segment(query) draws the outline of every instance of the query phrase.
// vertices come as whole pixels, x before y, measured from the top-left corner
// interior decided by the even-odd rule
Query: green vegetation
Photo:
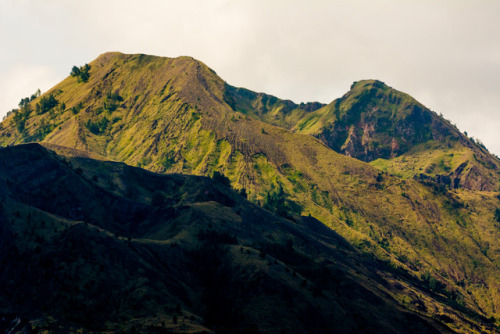
[[[43,118],[40,123],[36,131],[33,136],[29,138],[29,141],[40,141],[42,140],[50,133],[56,128],[55,124],[51,124],[44,118]]]
[[[165,202],[165,198],[163,194],[161,192],[157,191],[152,194],[151,203],[151,205],[157,207],[162,206]]]
[[[99,120],[95,121],[91,120],[93,119],[88,119],[86,123],[85,124],[86,128],[91,132],[96,135],[99,135],[105,132],[108,126],[109,122],[109,120],[105,117],[101,117]]]
[[[114,111],[118,108],[118,103],[124,100],[123,99],[120,95],[118,91],[113,92],[112,94],[110,90],[106,95],[103,102],[103,107],[106,111],[110,113]]]
[[[14,110],[13,113],[12,122],[19,134],[24,135],[25,126],[26,122],[30,115],[32,111],[30,104],[26,104],[19,110]]]
[[[225,84],[223,96],[224,100],[229,106],[233,110],[243,114],[258,118],[267,123],[287,128],[291,128],[303,117],[309,113],[322,107],[324,105],[316,102],[304,104],[296,104],[288,100],[282,100],[274,96],[261,93],[256,93],[243,88],[238,88]],[[266,130],[262,128],[262,134],[266,134]]]
[[[271,183],[271,191],[267,193],[267,194],[264,200],[263,207],[268,210],[277,214],[283,217],[291,217],[291,215],[300,215],[302,211],[302,207],[293,201],[288,198],[289,196],[285,193],[281,184],[278,184],[277,188]]]
[[[231,181],[223,174],[217,171],[215,171],[212,176],[212,179],[217,182],[218,182],[227,187],[231,188]]]
[[[19,103],[19,108],[22,108],[29,104],[29,102],[33,101],[34,100],[39,97],[40,97],[41,93],[40,89],[38,89],[35,93],[31,95],[31,97],[22,98]]]
[[[430,126],[433,115],[430,111],[407,95],[392,89],[380,81],[372,80],[365,80],[353,84],[350,91],[341,98],[322,108],[317,110],[310,114],[295,127],[298,131],[318,136],[330,147],[336,151],[352,156],[365,161],[370,161],[380,158],[388,158],[392,155],[399,155],[407,151],[414,145],[432,139],[435,134]]]
[[[163,166],[165,169],[166,170],[173,166],[176,161],[174,154],[171,152],[167,152],[160,160],[159,162],[161,166]]]
[[[426,315],[438,321],[444,313],[453,321],[446,325],[459,332],[475,331],[465,324],[469,321],[487,331],[486,322],[470,314],[498,318],[498,294],[494,288],[498,277],[498,242],[497,215],[500,166],[497,159],[462,135],[451,125],[408,96],[376,81],[360,81],[343,97],[326,106],[319,104],[298,104],[263,94],[229,86],[202,63],[187,57],[174,59],[113,53],[104,55],[92,63],[92,76],[84,86],[70,76],[43,96],[49,101],[51,94],[58,104],[50,110],[37,115],[31,102],[6,118],[0,129],[0,144],[4,146],[35,140],[70,155],[92,155],[161,173],[213,176],[217,171],[239,193],[267,209],[259,221],[269,224],[282,217],[317,228],[316,237],[335,231],[344,241],[357,249],[357,256],[368,260],[367,267],[383,264],[406,279],[398,279],[399,289],[393,281],[383,289],[403,307]],[[190,227],[190,222],[202,216],[205,229],[222,215],[228,227],[245,222],[248,212],[230,195],[218,191],[198,192],[194,206],[187,202],[173,208],[185,195],[171,193],[180,186],[173,182],[158,190],[117,179],[115,172],[96,171],[93,175],[82,167],[81,176],[113,193],[144,204],[158,213],[168,210],[169,217],[178,217],[184,210],[189,211],[189,219],[173,221],[155,231],[173,243],[175,232]],[[127,220],[136,214],[122,215],[122,231],[113,231],[131,239],[129,245],[135,245],[131,227],[139,229],[148,225]],[[297,286],[307,290],[315,286],[304,270],[294,267],[298,280]],[[274,261],[268,252],[259,250],[259,261]],[[271,242],[282,242],[293,237],[279,235]],[[353,160],[333,151],[332,147],[343,153],[359,158]],[[302,251],[315,259],[313,250]],[[454,302],[439,299],[441,294]],[[233,244],[227,250],[234,255]],[[254,233],[252,224],[247,236]],[[436,289],[441,283],[446,289]],[[231,208],[216,207],[214,203]]]
[[[39,115],[43,114],[50,111],[57,106],[59,102],[58,101],[54,96],[55,95],[51,94],[47,96],[45,96],[45,95],[41,97],[39,101],[36,105],[36,113]]]
[[[70,74],[72,77],[76,77],[78,78],[78,82],[81,83],[81,82],[85,83],[89,80],[90,76],[89,72],[91,68],[90,65],[86,64],[85,65],[80,67],[74,66],[73,67]]]
[[[24,131],[25,129],[26,122],[33,110],[30,102],[31,102],[41,96],[40,88],[35,93],[31,95],[31,97],[22,98],[19,103],[19,109],[14,109],[8,112],[4,118],[12,117],[13,124],[16,129],[21,136],[25,135]]]
[[[83,110],[83,103],[81,102],[79,102],[76,106],[72,107],[71,110],[74,115],[78,114],[81,110],[82,108]]]

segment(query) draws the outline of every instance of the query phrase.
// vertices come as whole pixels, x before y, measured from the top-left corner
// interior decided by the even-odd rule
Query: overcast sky
[[[343,95],[354,81],[365,79],[378,79],[417,98],[423,104],[455,123],[461,130],[481,140],[492,153],[500,154],[500,0],[344,0],[197,0],[0,0],[0,117],[16,106],[21,98],[32,94],[38,88],[45,92],[68,75],[73,65],[83,65],[106,51],[120,51],[126,53],[143,53],[170,57],[188,55],[203,61],[230,84],[271,94],[298,102],[318,101],[327,103]]]

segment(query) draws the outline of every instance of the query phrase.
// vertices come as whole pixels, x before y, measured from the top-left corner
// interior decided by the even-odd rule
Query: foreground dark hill
[[[0,149],[0,285],[0,311],[5,319],[21,319],[26,328],[50,332],[95,331],[164,333],[168,332],[285,333],[452,333],[446,324],[461,312],[437,303],[433,304],[443,312],[433,320],[425,315],[426,301],[436,297],[423,284],[381,262],[365,257],[342,238],[313,218],[299,217],[286,220],[250,203],[223,184],[204,177],[177,175],[159,175],[118,163],[59,156],[36,144]],[[396,301],[393,290],[402,284],[411,286],[420,293],[414,311]]]
[[[172,58],[106,53],[91,63],[87,78],[70,76],[45,94],[23,102],[20,109],[11,113],[0,125],[0,144],[7,145],[38,141],[64,155],[80,155],[79,149],[89,157],[119,161],[160,173],[179,173],[211,176],[217,171],[227,175],[236,191],[248,194],[248,200],[282,216],[311,215],[335,231],[365,256],[381,261],[426,286],[433,296],[423,299],[412,285],[404,283],[391,291],[400,304],[438,319],[445,313],[450,328],[461,332],[480,331],[467,322],[486,327],[497,318],[500,307],[499,281],[500,249],[499,209],[498,192],[477,191],[483,186],[452,186],[452,177],[444,174],[440,163],[432,173],[410,168],[408,175],[394,172],[390,165],[398,160],[378,160],[371,164],[340,154],[314,136],[286,130],[293,124],[328,107],[312,103],[302,105],[229,86],[203,63],[188,57]],[[387,87],[375,82],[366,82],[354,86],[349,96],[342,99],[342,116],[357,110],[364,116],[361,106],[380,104],[380,96],[395,94]],[[144,196],[142,190],[123,186],[128,180],[109,181],[105,174],[95,175],[97,184],[111,191],[122,191],[127,197]],[[496,167],[476,154],[476,164],[484,167],[477,179],[469,173],[468,180],[478,180],[477,185],[491,184],[483,180],[495,180]],[[391,159],[405,159],[414,149],[421,153],[419,162],[425,162],[424,156],[440,150],[423,147],[433,142],[425,141]],[[408,118],[402,100],[392,110],[390,121]],[[57,203],[66,199],[55,191],[48,200]],[[105,214],[94,219],[103,224],[109,220]],[[460,155],[448,151],[446,159]],[[443,143],[433,140],[438,149]],[[377,139],[379,134],[370,132]]]

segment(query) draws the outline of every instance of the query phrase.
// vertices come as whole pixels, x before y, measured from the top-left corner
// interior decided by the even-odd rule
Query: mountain
[[[313,218],[297,217],[292,221],[279,217],[247,201],[223,184],[208,178],[175,174],[159,175],[119,163],[100,161],[87,158],[59,156],[36,143],[0,149],[1,204],[0,209],[1,233],[0,279],[3,289],[0,297],[2,314],[14,314],[35,330],[54,332],[85,331],[103,331],[163,333],[168,332],[286,332],[291,333],[326,332],[334,328],[340,333],[375,331],[387,333],[452,333],[447,326],[398,305],[388,288],[399,275],[402,282],[409,280],[390,267],[364,257],[341,237]],[[423,290],[421,298],[430,299],[431,292]],[[418,307],[425,307],[423,302],[418,302]]]
[[[382,263],[407,277],[410,283],[404,283],[400,278],[392,280],[390,292],[400,306],[447,324],[455,332],[485,332],[497,318],[500,305],[499,193],[492,191],[498,183],[498,160],[459,132],[444,120],[409,97],[375,81],[358,82],[343,98],[325,106],[318,103],[299,104],[228,85],[203,63],[188,57],[170,58],[106,52],[81,70],[89,76],[72,75],[43,95],[26,100],[0,124],[0,144],[7,146],[36,141],[64,156],[86,156],[94,159],[120,162],[165,174],[179,173],[210,176],[217,172],[228,177],[233,188],[267,210],[285,218],[299,220],[300,215],[317,219],[341,236],[363,257]],[[123,187],[124,180],[106,172],[96,176],[97,183],[109,191],[132,191],[127,197],[144,196],[141,189]],[[342,133],[346,134],[351,151],[342,151]],[[369,129],[359,147],[359,126]],[[362,152],[371,159],[347,157]],[[392,151],[386,151],[394,139],[398,143]],[[108,219],[105,213],[90,224]],[[430,122],[425,130],[420,122]],[[49,198],[59,198],[56,191]]]
[[[314,135],[335,151],[368,162],[384,170],[405,178],[415,177],[432,178],[439,183],[456,188],[460,187],[475,190],[496,191],[500,189],[499,177],[500,165],[499,159],[490,154],[481,143],[467,137],[448,121],[430,110],[408,95],[391,88],[379,81],[373,80],[354,82],[349,93],[331,103],[304,116],[292,127],[296,132]]]

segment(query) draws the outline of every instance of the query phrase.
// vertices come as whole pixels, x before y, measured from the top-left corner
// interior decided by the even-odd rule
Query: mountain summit
[[[128,55],[114,52],[101,55],[87,66],[73,68],[72,74],[43,95],[25,99],[0,125],[0,145],[7,146],[37,141],[54,151],[85,177],[78,182],[98,186],[88,194],[105,192],[149,205],[136,215],[149,215],[148,224],[158,229],[129,237],[148,239],[161,230],[170,237],[178,228],[175,220],[159,215],[156,223],[151,202],[154,191],[138,181],[150,174],[136,174],[116,163],[123,163],[161,174],[186,174],[214,177],[248,199],[274,215],[291,224],[317,219],[339,235],[367,261],[391,270],[380,272],[387,287],[383,289],[402,307],[459,332],[478,332],[491,328],[500,307],[499,283],[500,240],[498,195],[500,162],[480,145],[459,132],[454,126],[407,95],[374,80],[359,81],[342,97],[327,105],[316,103],[300,104],[229,85],[205,64],[190,57],[166,58],[138,54]],[[195,222],[223,210],[227,213],[221,223],[230,226],[241,221],[234,214],[210,202],[217,201],[230,209],[235,202],[233,195],[211,198],[209,189],[193,198],[194,209],[187,217]],[[106,226],[106,209],[94,203],[95,207],[77,206],[92,213],[90,224],[121,236],[130,227],[129,212],[116,209]],[[22,198],[15,198],[16,203],[31,197],[25,204],[72,221],[86,220],[58,210],[56,201],[53,207],[29,193],[33,188],[28,187]],[[189,195],[181,191],[173,193],[162,188],[157,190],[177,214],[184,209],[182,202]],[[249,223],[245,228],[250,235],[245,247],[256,247],[262,241]],[[301,252],[314,258],[329,257],[303,246]],[[340,246],[307,237],[309,243],[335,248]],[[266,238],[281,235],[266,228]],[[164,183],[176,190],[183,182]],[[267,217],[263,224],[273,224],[274,218]],[[5,175],[6,184],[18,182]],[[125,225],[120,232],[120,216]],[[115,161],[103,164],[96,161]],[[272,250],[281,254],[281,248]]]
[[[297,132],[314,135],[335,151],[367,162],[371,162],[386,171],[405,177],[417,177],[421,174],[439,180],[452,186],[478,190],[498,190],[500,185],[495,171],[499,168],[499,160],[490,154],[481,143],[469,138],[460,132],[455,126],[408,95],[398,91],[377,80],[363,80],[353,84],[349,92],[342,97],[323,107],[303,117],[292,129]]]

